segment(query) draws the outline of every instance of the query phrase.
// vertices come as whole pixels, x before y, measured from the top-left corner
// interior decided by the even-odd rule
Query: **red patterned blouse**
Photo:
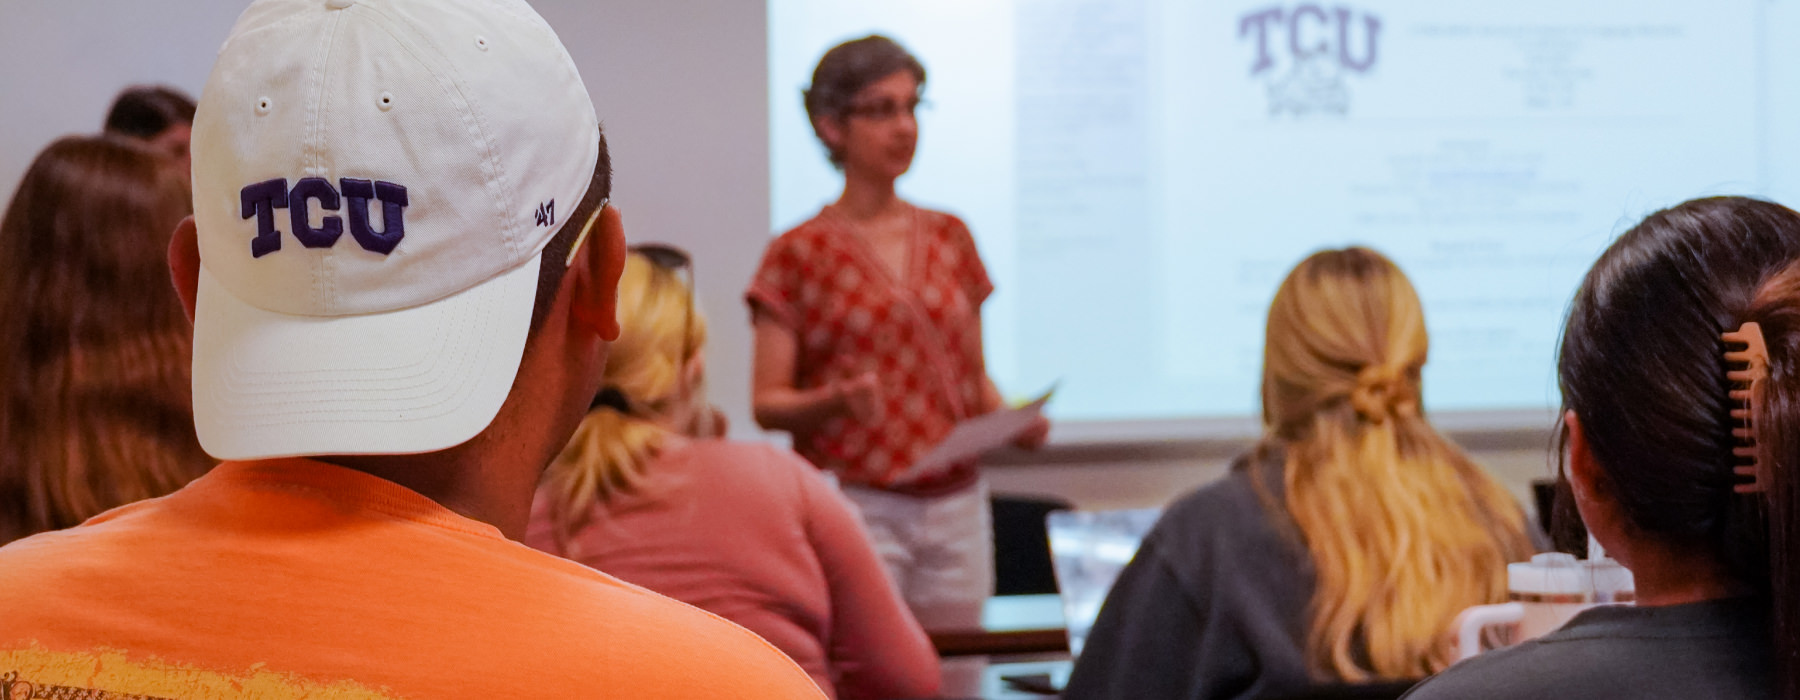
[[[904,279],[898,279],[848,220],[828,209],[777,238],[769,246],[745,296],[750,306],[793,332],[797,340],[796,389],[810,389],[872,371],[879,379],[879,420],[864,424],[849,416],[834,417],[812,433],[794,435],[795,451],[847,482],[916,494],[946,493],[971,485],[977,476],[972,462],[897,484],[900,473],[944,438],[957,422],[980,412],[986,376],[980,349],[980,307],[993,288],[966,225],[954,215],[916,208]]]

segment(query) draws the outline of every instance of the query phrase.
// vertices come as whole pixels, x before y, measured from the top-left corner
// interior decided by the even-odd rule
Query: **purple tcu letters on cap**
[[[310,177],[299,180],[290,191],[285,178],[277,178],[245,186],[240,193],[242,218],[256,217],[257,232],[250,245],[253,257],[258,258],[281,249],[281,233],[276,227],[273,209],[288,209],[295,238],[308,248],[329,248],[335,244],[344,231],[344,222],[340,216],[326,215],[317,229],[310,225],[309,200],[316,200],[323,209],[336,211],[340,210],[340,192],[322,178]],[[390,182],[340,178],[341,197],[348,200],[349,229],[352,236],[363,249],[384,255],[390,254],[405,236],[403,210],[409,204],[405,186]],[[371,198],[382,202],[384,230],[376,232],[371,225],[368,208]]]

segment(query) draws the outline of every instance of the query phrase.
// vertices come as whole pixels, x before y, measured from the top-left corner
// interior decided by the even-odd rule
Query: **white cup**
[[[1634,596],[1634,587],[1630,572],[1611,559],[1580,561],[1565,553],[1536,554],[1530,561],[1508,564],[1509,603],[1475,606],[1461,613],[1454,624],[1459,660],[1473,657],[1486,647],[1510,645],[1546,634],[1559,628],[1580,611],[1601,604],[1630,603]]]
[[[1635,600],[1635,585],[1631,572],[1615,560],[1608,558],[1584,560],[1581,564],[1588,569],[1593,583],[1593,603],[1598,604],[1632,604]]]

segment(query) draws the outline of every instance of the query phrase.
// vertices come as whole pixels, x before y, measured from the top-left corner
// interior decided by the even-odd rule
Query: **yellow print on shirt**
[[[155,659],[135,660],[122,651],[108,649],[89,652],[53,652],[34,645],[30,649],[0,650],[0,700],[227,700],[283,700],[335,698],[358,700],[393,700],[394,696],[349,681],[321,682],[293,674],[253,667],[240,674],[227,674]]]

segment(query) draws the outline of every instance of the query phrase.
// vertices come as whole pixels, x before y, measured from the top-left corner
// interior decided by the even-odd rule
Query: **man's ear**
[[[627,254],[621,214],[615,206],[607,205],[601,212],[588,241],[581,247],[568,275],[573,285],[570,302],[573,319],[593,327],[604,341],[611,342],[618,338],[620,329],[617,318],[617,291]]]
[[[168,263],[173,284],[190,324],[195,316],[198,280],[201,264],[197,241],[197,230],[194,219],[191,215],[184,218],[178,225],[172,236],[168,252]]]

